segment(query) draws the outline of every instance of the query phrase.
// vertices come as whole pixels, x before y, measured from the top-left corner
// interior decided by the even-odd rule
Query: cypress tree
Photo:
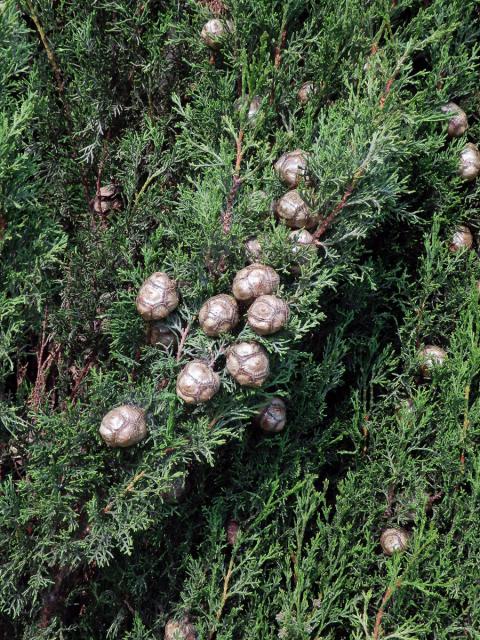
[[[479,143],[479,14],[475,0],[385,0],[332,2],[221,0],[103,0],[92,3],[5,0],[0,6],[0,323],[0,629],[4,638],[163,639],[168,620],[202,639],[480,638],[479,560],[479,312],[478,211],[480,179],[462,180],[458,166],[465,145]],[[235,275],[254,260],[274,268],[280,279],[276,294],[289,305],[289,322],[271,335],[258,335],[246,321],[247,303],[239,302],[239,324],[218,336],[207,336],[199,323],[199,310],[210,297],[231,293]],[[178,286],[179,303],[157,326],[141,317],[134,303],[142,283],[155,272],[165,272]],[[148,435],[131,447],[108,447],[98,432],[104,415],[123,404],[143,410]],[[256,341],[269,357],[270,375],[260,387],[240,386],[225,367],[233,343]],[[188,363],[200,360],[218,373],[220,388],[207,403],[188,404],[176,392],[177,376]],[[306,245],[296,244],[279,201],[295,187],[295,216],[310,216]],[[279,433],[264,433],[257,418],[274,397],[286,403],[286,426]],[[277,167],[279,157],[300,150],[305,170],[296,184]],[[405,530],[406,550],[389,556],[382,552],[380,536],[388,528]],[[461,105],[469,128],[449,136],[450,102]],[[432,364],[421,354],[426,345],[443,348],[446,358]],[[208,20],[220,21],[222,36],[210,40],[201,32]],[[460,225],[472,233],[472,246],[456,246]]]

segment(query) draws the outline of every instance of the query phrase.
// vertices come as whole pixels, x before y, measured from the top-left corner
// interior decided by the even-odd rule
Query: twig
[[[345,206],[353,191],[357,183],[364,173],[364,168],[360,167],[355,173],[351,183],[346,190],[341,200],[330,213],[328,216],[321,221],[313,235],[316,241],[324,234],[337,216]]]
[[[181,338],[178,346],[176,359],[177,363],[180,362],[180,361],[185,343],[195,318],[193,318],[190,322],[183,330],[181,334]]]
[[[65,567],[58,570],[54,580],[54,585],[52,589],[45,597],[43,606],[40,614],[39,627],[43,629],[47,628],[50,622],[52,616],[63,599],[61,593],[63,587],[66,579],[70,574],[70,571]]]
[[[84,379],[94,364],[96,357],[92,354],[90,354],[87,359],[87,361],[77,378],[71,392],[70,398],[73,404],[75,403],[82,383]]]
[[[160,176],[163,170],[159,169],[156,171],[147,178],[143,185],[140,189],[135,197],[135,199],[133,205],[133,209],[135,209],[141,197],[146,190],[153,181],[159,176]]]
[[[386,83],[384,91],[380,98],[379,103],[380,108],[383,109],[386,100],[391,90],[393,84],[403,64],[409,55],[410,51],[408,50],[400,57],[394,70],[392,74]]]
[[[111,133],[111,128],[107,132],[103,142],[101,155],[98,166],[96,186],[96,194],[97,198],[100,197],[101,179],[105,162],[108,154],[108,144],[110,139]]]
[[[240,171],[243,154],[242,145],[244,134],[244,132],[241,128],[236,139],[236,159],[232,181],[232,185],[227,198],[226,206],[222,214],[222,225],[224,234],[228,234],[231,229],[233,217],[233,206],[236,195],[242,183],[242,179],[240,177]]]
[[[331,224],[346,205],[356,186],[365,173],[376,147],[377,135],[375,135],[372,140],[369,150],[365,158],[354,174],[351,183],[350,183],[340,201],[330,213],[327,217],[321,220],[313,236],[317,240],[325,233]]]
[[[387,497],[387,506],[384,512],[384,517],[391,517],[393,512],[393,505],[395,498],[395,485],[393,484],[389,486]]]
[[[30,14],[30,16],[35,25],[45,50],[46,54],[54,75],[58,92],[63,96],[65,84],[62,73],[53,50],[50,46],[44,29],[36,13],[31,0],[27,0],[27,4]]]
[[[67,581],[71,580],[79,576],[79,568],[75,569],[64,566],[57,569],[55,574],[53,588],[43,597],[43,606],[40,612],[38,626],[43,629],[47,628],[51,619],[65,600],[66,596],[65,590]],[[78,539],[83,539],[91,532],[87,522],[80,530],[78,534]]]
[[[73,124],[70,109],[65,99],[65,80],[62,72],[54,52],[48,41],[45,31],[35,10],[32,0],[26,0],[26,2],[31,18],[34,23],[45,51],[55,79],[56,88],[61,100],[62,105],[68,130],[71,132],[73,129]],[[82,166],[79,169],[84,195],[88,205],[90,208],[89,186],[87,177]],[[74,148],[72,153],[74,161],[78,161],[78,154]]]
[[[287,35],[287,29],[284,27],[282,30],[279,44],[276,47],[275,52],[274,65],[276,70],[278,70],[281,64],[282,52],[285,47]]]
[[[382,621],[385,611],[386,606],[394,594],[397,589],[401,586],[401,580],[397,580],[393,586],[389,586],[385,592],[379,609],[376,616],[374,630],[373,628],[372,640],[378,640],[381,630],[381,625]]]
[[[221,0],[200,0],[201,4],[205,5],[212,13],[216,15],[220,15],[226,12],[226,7]]]
[[[462,434],[462,443],[463,449],[460,458],[460,462],[461,472],[464,473],[465,465],[465,442],[467,434],[468,429],[470,425],[469,412],[470,384],[465,386],[464,395],[465,407],[464,416]]]
[[[55,345],[52,351],[45,357],[45,351],[51,340],[51,336],[46,336],[46,328],[48,316],[48,310],[46,310],[42,326],[42,331],[36,353],[37,363],[37,371],[34,386],[28,402],[35,412],[38,410],[44,394],[49,371],[53,363],[57,358],[60,351],[60,345]]]
[[[233,572],[234,557],[232,556],[229,562],[229,565],[224,580],[223,588],[222,597],[219,608],[216,613],[215,617],[217,622],[219,622],[222,616],[224,608],[229,597],[228,589],[230,580]],[[217,630],[212,630],[209,634],[209,640],[212,640]]]
[[[122,495],[126,495],[128,493],[133,492],[135,486],[144,476],[146,472],[142,471],[137,473],[124,490]],[[106,514],[110,512],[114,505],[114,500],[105,506],[102,511]]]
[[[274,67],[277,73],[281,65],[282,57],[282,51],[284,48],[286,43],[287,33],[286,24],[285,26],[285,19],[282,23],[281,31],[278,43],[275,48],[274,57]],[[276,79],[274,78],[272,82],[270,94],[270,104],[273,104],[275,95]]]

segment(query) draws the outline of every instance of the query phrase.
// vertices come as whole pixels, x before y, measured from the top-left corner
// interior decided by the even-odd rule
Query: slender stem
[[[161,175],[162,171],[162,170],[159,169],[152,174],[148,177],[143,185],[140,189],[135,197],[133,208],[135,209],[141,197],[146,190],[150,185],[157,177]]]
[[[180,362],[180,361],[185,343],[195,318],[193,318],[189,323],[183,330],[181,334],[181,337],[178,348],[177,353],[176,359],[177,363]]]
[[[136,474],[124,490],[122,495],[126,495],[134,490],[135,486],[144,476],[146,472],[143,470]],[[103,513],[109,513],[114,505],[114,501],[112,501],[103,509]]]
[[[240,129],[239,133],[236,139],[236,160],[233,175],[231,188],[227,198],[227,201],[225,209],[222,213],[222,225],[224,234],[228,234],[231,229],[233,217],[233,204],[238,191],[242,183],[242,179],[240,177],[240,170],[243,157],[243,150],[242,146],[244,134],[243,129]]]
[[[379,609],[376,616],[374,630],[373,628],[372,640],[378,640],[381,632],[381,625],[382,621],[385,611],[386,606],[391,599],[395,592],[401,585],[401,580],[397,580],[394,584],[389,586],[385,592]]]
[[[464,398],[465,404],[463,425],[462,432],[462,443],[463,447],[460,459],[461,472],[464,473],[465,461],[465,442],[469,426],[470,426],[469,411],[469,406],[470,392],[471,388],[469,384],[465,386],[464,394]]]
[[[234,558],[232,554],[224,580],[222,596],[220,604],[215,616],[217,622],[219,622],[221,618],[227,601],[229,597],[229,585],[233,571]],[[216,629],[210,632],[208,638],[212,640],[216,632]]]
[[[313,235],[316,241],[322,236],[345,206],[348,200],[352,194],[359,181],[364,175],[366,171],[377,146],[377,142],[378,134],[375,134],[370,144],[368,152],[366,156],[360,165],[356,170],[354,174],[351,182],[340,201],[326,218],[322,219]]]
[[[55,55],[49,44],[45,31],[36,13],[35,9],[31,0],[27,0],[27,4],[30,14],[30,16],[35,25],[53,71],[56,82],[57,89],[61,95],[64,91],[64,83],[63,76]]]

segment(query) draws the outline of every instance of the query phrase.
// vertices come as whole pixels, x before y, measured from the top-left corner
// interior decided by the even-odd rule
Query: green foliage
[[[480,22],[474,0],[353,0],[316,2],[231,0],[221,16],[232,24],[219,52],[208,51],[198,34],[221,2],[103,0],[92,3],[6,0],[0,7],[0,628],[6,638],[161,639],[167,619],[188,615],[202,639],[480,638],[478,585],[480,466],[478,250],[450,252],[449,241],[459,223],[478,231],[479,180],[465,185],[457,175],[458,156],[466,141],[480,140],[478,83]],[[207,297],[230,290],[234,274],[248,263],[244,242],[255,235],[262,245],[262,260],[280,272],[282,296],[290,303],[291,321],[283,332],[260,338],[242,323],[236,333],[213,340],[202,333],[195,318]],[[288,229],[277,221],[270,205],[287,190],[272,168],[281,153],[299,148],[308,154],[309,179],[298,188],[325,225],[317,250],[293,253]],[[177,337],[177,348],[151,347],[133,301],[144,278],[163,269],[179,282],[182,303],[165,321]],[[225,350],[238,339],[257,339],[269,353],[272,375],[260,391],[239,387],[225,371]],[[149,437],[131,449],[107,449],[97,431],[109,408],[131,402],[146,409]],[[189,408],[174,393],[178,370],[195,357],[211,362],[221,377],[221,390],[209,403]],[[262,434],[251,419],[274,394],[283,397],[288,406],[288,428],[274,436]],[[441,105],[454,99],[468,112],[470,127],[461,139],[448,140]],[[412,534],[407,552],[388,558],[380,552],[379,535],[386,526],[403,526]],[[427,380],[419,374],[419,350],[428,343],[444,347],[449,356]],[[99,185],[118,183],[123,207],[101,214],[93,206]],[[317,86],[308,103],[301,106],[296,93],[305,80]],[[229,545],[224,528],[232,519],[240,524],[236,541]],[[255,95],[262,99],[258,116],[248,119],[248,105]],[[180,500],[171,497],[178,483],[187,489]]]

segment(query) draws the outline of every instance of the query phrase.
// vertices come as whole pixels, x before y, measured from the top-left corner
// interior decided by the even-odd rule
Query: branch
[[[382,110],[386,100],[391,90],[393,84],[403,64],[408,57],[410,52],[407,48],[407,51],[400,57],[394,70],[392,74],[386,83],[384,91],[380,98],[379,105]]]
[[[324,234],[338,215],[346,205],[356,186],[365,173],[376,147],[377,135],[375,135],[372,140],[369,150],[365,158],[354,174],[351,183],[347,188],[339,203],[335,207],[326,218],[321,221],[313,235],[316,241]]]
[[[64,585],[65,581],[70,574],[70,571],[64,567],[58,570],[54,580],[54,585],[52,589],[45,597],[43,606],[40,614],[39,627],[43,629],[47,628],[54,613],[63,599],[61,592]]]
[[[220,15],[226,12],[226,7],[222,0],[200,0],[201,4],[205,5],[212,13],[216,15]]]
[[[381,630],[381,624],[385,611],[386,606],[394,594],[397,589],[401,586],[401,580],[396,580],[393,586],[389,586],[385,592],[379,609],[376,616],[374,629],[373,630],[372,640],[378,640]]]
[[[122,495],[133,492],[136,484],[142,479],[146,472],[143,470],[136,474],[124,490]],[[103,509],[103,513],[108,514],[114,506],[114,501],[113,501],[106,505]]]
[[[282,23],[281,31],[278,43],[275,48],[274,57],[274,67],[277,73],[281,65],[282,57],[282,51],[285,47],[287,35],[285,20]],[[270,104],[273,104],[274,100],[276,84],[276,80],[275,77],[272,81],[270,96]]]
[[[36,13],[31,0],[27,0],[27,4],[30,14],[30,16],[35,25],[46,53],[56,81],[56,86],[59,93],[63,96],[65,83],[64,84],[63,76],[55,55],[49,44],[45,31]]]
[[[470,389],[471,391],[470,385],[466,385],[464,392],[465,410],[464,415],[462,435],[462,443],[463,447],[462,452],[460,458],[460,462],[461,472],[464,473],[465,461],[465,442],[467,434],[468,429],[470,425],[469,413],[469,409]]]
[[[224,608],[229,597],[228,589],[230,580],[233,572],[233,564],[234,560],[232,555],[230,560],[226,575],[225,575],[223,587],[222,597],[219,608],[216,613],[215,617],[217,622],[219,622],[222,616]],[[212,630],[209,634],[208,639],[212,640],[216,633],[216,630]]]
[[[76,402],[79,391],[84,379],[94,364],[96,360],[96,356],[92,353],[88,357],[86,363],[78,375],[73,386],[70,397],[71,402],[74,403]]]
[[[156,178],[162,174],[163,169],[159,169],[156,171],[147,178],[143,185],[138,192],[135,198],[133,205],[134,210],[137,206],[138,202],[143,194],[149,186]]]
[[[242,183],[242,179],[240,177],[240,171],[243,154],[242,145],[244,134],[243,129],[240,129],[239,133],[236,139],[236,159],[232,181],[232,185],[228,195],[225,209],[222,213],[221,219],[224,234],[227,235],[231,229],[233,217],[233,204],[238,191]]]
[[[68,131],[72,132],[73,128],[71,113],[68,105],[65,99],[65,81],[60,67],[54,52],[49,43],[44,29],[36,13],[32,0],[26,0],[31,19],[34,23],[45,51],[55,79],[56,88],[61,100]],[[80,166],[79,170],[85,199],[90,208],[89,186],[87,177],[82,166]],[[78,154],[74,148],[72,152],[74,161],[78,161]]]
[[[42,331],[36,353],[37,365],[37,370],[36,377],[33,389],[30,395],[28,404],[37,412],[45,392],[47,378],[50,369],[53,363],[57,358],[60,352],[60,345],[55,345],[51,352],[45,355],[45,351],[50,343],[52,336],[46,336],[46,328],[48,316],[48,310],[46,310],[42,326]]]
[[[282,30],[279,44],[277,45],[275,51],[274,64],[276,71],[280,68],[282,56],[282,52],[285,47],[287,35],[287,29],[284,27]]]
[[[181,357],[185,343],[193,323],[195,320],[195,316],[190,322],[183,330],[181,334],[181,337],[178,348],[177,353],[176,359],[177,363],[180,362]]]

